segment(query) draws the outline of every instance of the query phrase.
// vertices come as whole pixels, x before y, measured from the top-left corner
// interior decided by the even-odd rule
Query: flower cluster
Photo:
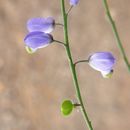
[[[47,46],[54,41],[53,38],[54,37],[50,34],[53,30],[56,24],[55,25],[55,21],[53,17],[50,17],[46,18],[32,18],[27,21],[27,28],[29,32],[26,36],[24,40],[25,44],[25,47],[28,53],[32,53],[36,51],[37,49],[42,48]],[[70,0],[70,5],[73,6],[77,5],[79,1],[80,0]]]
[[[26,45],[26,50],[30,53],[32,53],[36,51],[37,49],[42,48],[47,46],[51,43],[53,42],[53,38],[51,34],[49,33],[52,32],[55,26],[55,20],[51,17],[47,17],[49,18],[33,18],[28,20],[27,23],[27,28],[29,32],[26,36],[24,40],[24,41]]]
[[[68,23],[67,25],[68,16],[73,7],[75,7],[79,2],[79,0],[69,0],[70,7],[67,9],[65,8],[66,6],[65,0],[61,0],[61,5],[63,20],[64,24],[55,22],[55,20],[53,17],[49,17],[45,18],[41,17],[32,18],[27,21],[27,26],[28,34],[24,37],[25,47],[28,53],[33,53],[37,50],[41,48],[43,48],[49,45],[53,42],[62,44],[63,45],[64,45],[68,58],[69,64],[70,62],[70,67],[72,75],[78,101],[79,102],[74,103],[74,102],[68,99],[64,100],[61,105],[61,113],[65,116],[66,116],[70,115],[75,108],[79,106],[81,107],[82,114],[84,115],[87,125],[90,130],[93,130],[93,127],[91,123],[86,110],[85,109],[81,94],[77,76],[76,67],[77,64],[83,62],[87,62],[89,66],[98,71],[101,72],[102,76],[105,78],[109,78],[112,76],[113,70],[114,65],[116,60],[112,53],[108,52],[98,52],[91,54],[88,58],[84,60],[80,60],[76,62],[74,62],[71,54],[71,50],[69,45],[70,43],[69,42]],[[56,25],[60,25],[63,27],[64,35],[64,39],[65,43],[61,41],[55,40],[51,34],[51,33],[54,29]],[[107,5],[106,3],[106,7],[107,9]]]
[[[49,17],[45,18],[32,18],[27,21],[27,28],[29,32],[24,39],[25,45],[25,49],[26,47],[27,52],[32,53],[36,51],[38,49],[43,48],[49,45],[56,40],[54,40],[52,35],[50,34],[53,30],[55,27],[55,25],[57,25],[53,17]],[[115,63],[115,59],[113,55],[109,52],[98,52],[96,53],[95,53],[90,56],[89,57],[88,62],[91,67],[96,70],[101,72],[103,76],[103,77],[107,78],[111,77],[111,76],[113,72],[113,67]],[[76,6],[78,4],[79,0],[70,0],[71,10],[72,6]]]

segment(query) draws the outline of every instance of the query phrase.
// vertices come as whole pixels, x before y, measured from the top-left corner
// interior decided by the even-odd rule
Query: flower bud
[[[113,71],[113,67],[115,63],[115,59],[113,55],[109,52],[98,52],[93,54],[89,57],[88,62],[89,60],[89,65],[94,69],[101,72],[103,76],[103,77],[107,77],[107,78],[111,76],[109,75],[111,75]]]
[[[33,18],[28,20],[27,23],[27,28],[29,32],[40,31],[41,32],[48,33],[52,32],[55,26],[55,20],[51,17],[47,17],[49,18]]]
[[[65,100],[65,102],[64,100],[61,106],[61,111],[64,116],[66,116],[70,115],[74,107],[73,103],[69,100]]]
[[[70,5],[72,6],[76,6],[78,4],[79,0],[70,0]]]
[[[53,42],[53,37],[49,34],[47,34],[43,32],[31,32],[28,34],[27,35],[24,40],[25,43],[27,47],[31,48],[33,52],[33,50],[36,50],[40,48],[43,48],[47,46],[51,43]]]

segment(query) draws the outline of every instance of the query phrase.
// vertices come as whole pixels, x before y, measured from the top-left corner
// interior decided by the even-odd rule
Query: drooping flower
[[[28,20],[27,23],[27,28],[29,32],[40,31],[46,33],[48,33],[52,32],[55,26],[55,20],[51,17],[47,17],[49,18],[33,18]]]
[[[27,35],[24,40],[25,43],[27,47],[26,49],[30,51],[31,50],[33,52],[40,48],[43,48],[47,46],[51,43],[53,42],[53,38],[52,35],[44,33],[45,32],[31,32],[28,34]]]
[[[113,67],[115,63],[115,59],[113,55],[109,52],[98,52],[93,54],[89,57],[88,61],[89,65],[94,69],[101,72],[103,76],[103,77],[108,78],[112,75],[113,71]]]
[[[76,6],[78,4],[79,0],[70,0],[70,5],[72,6]]]

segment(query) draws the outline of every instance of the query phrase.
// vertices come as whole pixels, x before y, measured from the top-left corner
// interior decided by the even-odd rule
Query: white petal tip
[[[27,46],[25,48],[28,54],[33,54],[36,50],[31,48]]]
[[[113,70],[112,70],[108,72],[106,72],[102,71],[101,73],[104,78],[111,78],[113,73]]]

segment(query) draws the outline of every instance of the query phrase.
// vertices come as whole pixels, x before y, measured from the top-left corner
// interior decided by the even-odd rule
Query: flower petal
[[[33,49],[27,46],[25,46],[26,51],[30,54],[33,54],[36,50],[37,49]]]
[[[102,76],[105,78],[111,78],[112,74],[113,74],[113,70],[110,70],[106,71],[101,71]]]
[[[78,4],[79,0],[70,0],[70,5],[75,6]]]
[[[46,32],[44,33],[49,33],[53,31],[55,24],[55,20],[51,17],[47,17],[49,18],[33,18],[28,20],[27,23],[27,28],[29,32],[37,31]]]
[[[28,46],[30,48],[32,48],[34,50],[40,48],[42,48],[48,46],[52,41],[53,43],[53,37],[49,34],[47,34],[43,32],[31,32],[28,34],[27,35],[24,40],[24,41],[27,47]]]
[[[89,65],[96,70],[101,71],[112,70],[113,66],[115,62],[115,58],[113,56],[110,52],[99,52],[92,54],[89,58]]]

